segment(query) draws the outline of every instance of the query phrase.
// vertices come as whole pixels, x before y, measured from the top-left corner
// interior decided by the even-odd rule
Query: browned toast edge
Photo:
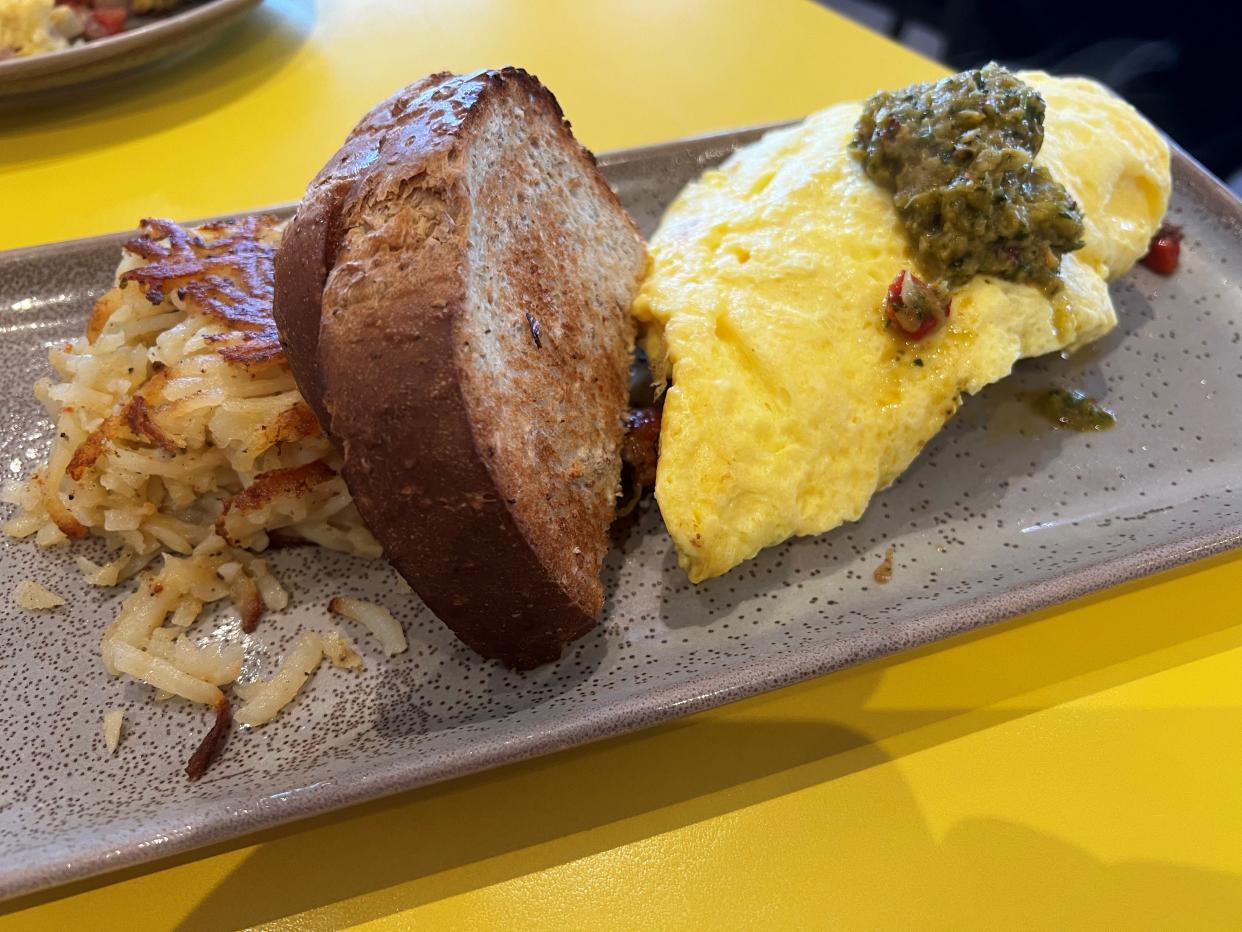
[[[454,320],[465,305],[465,196],[460,180],[458,147],[468,142],[472,119],[488,96],[515,80],[549,100],[571,145],[614,207],[625,214],[587,151],[574,140],[553,96],[524,70],[509,68],[458,77],[434,74],[373,109],[313,183],[289,228],[277,258],[275,312],[299,388],[345,451],[344,473],[365,522],[384,547],[386,555],[430,607],[472,649],[517,669],[527,669],[558,658],[565,645],[593,627],[603,596],[588,605],[576,603],[543,567],[500,495],[476,444],[454,359]],[[398,276],[384,273],[376,257],[342,245],[352,217],[408,182],[419,186],[420,196],[432,198],[450,221],[421,243],[416,268]],[[400,135],[412,141],[378,184],[373,166],[387,153],[385,142]]]

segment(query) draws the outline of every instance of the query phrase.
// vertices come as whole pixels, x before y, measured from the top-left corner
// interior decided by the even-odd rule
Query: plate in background
[[[13,96],[89,82],[130,71],[213,41],[222,30],[259,4],[263,0],[210,0],[170,14],[112,36],[79,44],[62,50],[0,61],[0,99]]]
[[[208,710],[150,701],[149,688],[108,678],[98,656],[98,638],[125,593],[86,587],[67,551],[41,551],[29,542],[0,539],[0,662],[7,675],[0,717],[0,896],[8,896],[238,836],[267,826],[653,724],[992,622],[1226,549],[1242,542],[1242,439],[1236,425],[1242,405],[1242,205],[1188,157],[1174,152],[1171,219],[1185,228],[1182,268],[1168,279],[1138,268],[1112,288],[1122,322],[1114,333],[1073,358],[1049,357],[1021,363],[1011,378],[969,399],[911,467],[853,526],[772,548],[726,576],[689,586],[651,503],[606,561],[607,607],[603,623],[555,664],[520,676],[472,655],[413,596],[398,594],[386,566],[305,547],[273,553],[274,570],[293,592],[291,609],[264,619],[257,661],[266,676],[302,626],[324,627],[328,597],[345,593],[383,601],[403,621],[411,651],[389,660],[365,634],[351,632],[367,666],[361,677],[325,666],[274,723],[257,731],[235,733],[207,776],[192,785],[181,774],[187,756],[209,725]],[[51,428],[29,387],[47,372],[46,347],[80,334],[93,299],[110,284],[126,233],[0,254],[0,391],[9,402],[0,415],[0,466],[9,475],[29,473],[45,456]],[[647,235],[682,184],[761,132],[753,130],[602,156],[600,166]],[[1116,429],[1096,435],[1051,430],[1019,397],[1054,383],[1082,387],[1107,399],[1120,417]],[[55,614],[19,611],[9,596],[18,580],[37,577],[69,599]],[[128,732],[116,757],[105,755],[99,733],[102,710],[125,707]],[[888,585],[875,585],[871,573],[892,544],[897,566]]]

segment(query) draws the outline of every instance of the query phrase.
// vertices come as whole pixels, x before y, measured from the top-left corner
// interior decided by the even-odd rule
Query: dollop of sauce
[[[978,273],[1036,285],[1049,294],[1058,290],[1061,255],[1083,247],[1083,215],[1065,188],[1033,161],[1043,144],[1044,100],[1038,92],[995,63],[942,79],[877,94],[868,100],[851,146],[871,180],[893,192],[893,201],[922,269],[931,277],[959,286]]]
[[[1080,390],[1057,387],[1033,398],[1034,408],[1056,426],[1084,432],[1108,430],[1117,424],[1115,415],[1096,400]]]

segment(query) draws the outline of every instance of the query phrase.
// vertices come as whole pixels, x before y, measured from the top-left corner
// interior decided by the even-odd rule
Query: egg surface
[[[1046,99],[1045,141],[1037,159],[1069,190],[1083,212],[1085,247],[1062,258],[1062,288],[1051,296],[1032,286],[979,275],[954,291],[947,323],[921,342],[909,341],[885,325],[882,303],[888,284],[914,261],[889,192],[869,180],[848,148],[861,107],[850,103],[829,108],[790,128],[772,132],[688,185],[669,208],[650,246],[650,270],[634,306],[657,377],[671,377],[665,401],[655,495],[685,571],[696,582],[721,574],[766,548],[795,535],[818,534],[861,516],[873,494],[892,483],[959,406],[961,397],[1005,376],[1019,358],[1084,346],[1117,324],[1106,281],[1124,273],[1143,255],[1164,214],[1170,190],[1169,150],[1161,137],[1133,108],[1095,83],[1031,72],[1019,75]]]

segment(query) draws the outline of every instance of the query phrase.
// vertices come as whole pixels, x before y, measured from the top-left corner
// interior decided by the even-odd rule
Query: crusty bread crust
[[[389,99],[370,112],[310,186],[277,255],[275,315],[299,388],[345,453],[344,473],[362,516],[389,558],[435,613],[478,653],[522,670],[555,660],[567,643],[591,629],[604,601],[599,577],[618,473],[631,329],[627,307],[642,274],[645,254],[639,235],[587,153],[573,138],[553,96],[525,71],[509,68],[460,76],[434,74]],[[574,459],[570,477],[533,470],[493,441],[505,427],[488,405],[486,373],[477,372],[469,343],[480,312],[468,306],[474,248],[470,222],[502,208],[471,198],[466,166],[490,106],[520,106],[591,181],[573,196],[593,199],[592,216],[603,217],[601,236],[612,236],[612,308],[588,328],[603,347],[586,361],[588,371],[566,371],[562,377],[584,380],[577,408],[548,429],[552,444],[578,442],[574,420],[590,425],[592,454]],[[523,269],[523,282],[543,276],[557,287],[527,287],[510,310],[530,322],[536,374],[555,389],[546,366],[559,350],[551,331],[540,340],[538,321],[565,324],[559,332],[578,361],[585,336],[565,314],[566,289],[599,297],[598,270],[540,256],[557,267]],[[561,501],[556,483],[579,482],[581,504],[550,515],[539,513],[540,500]]]
[[[344,145],[312,181],[294,217],[287,227],[277,256],[274,313],[282,342],[300,390],[326,430],[331,425],[325,408],[318,352],[323,291],[340,243],[344,202],[369,171],[388,132],[398,126],[411,100],[423,91],[453,76],[445,72],[428,76],[374,107],[351,132]]]

